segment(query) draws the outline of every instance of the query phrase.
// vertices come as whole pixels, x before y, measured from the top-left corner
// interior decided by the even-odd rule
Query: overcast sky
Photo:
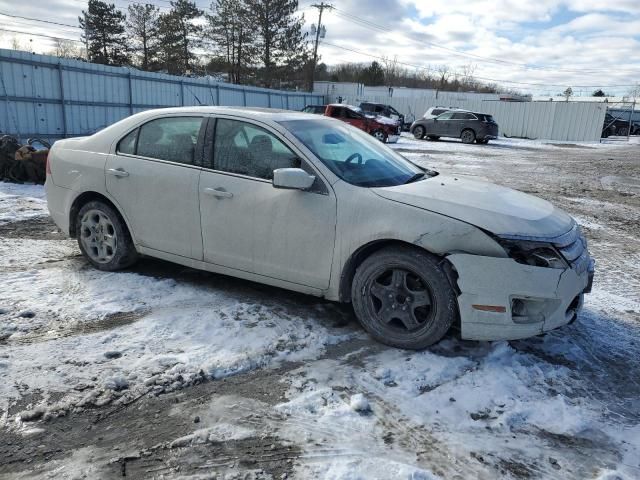
[[[338,9],[323,13],[327,34],[319,50],[322,60],[329,65],[344,62],[370,62],[377,57],[397,58],[400,63],[436,70],[441,64],[448,64],[453,71],[463,72],[465,66],[474,65],[476,77],[496,80],[506,86],[537,94],[556,94],[571,85],[575,93],[591,94],[597,84],[608,93],[624,95],[640,80],[640,0],[372,0],[365,2],[343,0],[334,4]],[[0,0],[0,12],[77,25],[77,17],[86,5],[84,0]],[[0,16],[1,28],[71,38],[80,38],[79,29],[32,22]],[[43,53],[52,47],[52,40],[31,35],[0,31],[0,47],[9,48],[15,36],[22,45],[31,45],[35,53]],[[302,0],[300,4],[308,26],[317,22],[318,11],[310,5],[313,0]],[[126,0],[116,0],[116,5],[124,10],[131,3]],[[168,7],[168,0],[150,0],[161,7]],[[206,0],[196,0],[200,8],[208,8]]]

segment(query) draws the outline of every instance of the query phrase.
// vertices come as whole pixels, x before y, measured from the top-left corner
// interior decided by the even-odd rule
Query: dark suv
[[[399,112],[393,107],[390,105],[381,104],[377,103],[363,102],[359,106],[362,111],[368,114],[372,114],[379,115],[391,118],[400,122],[400,124],[404,130],[405,124],[405,118],[403,114]]]
[[[486,144],[489,140],[498,138],[498,125],[493,119],[491,115],[476,112],[453,110],[442,114],[434,118],[417,120],[410,126],[410,131],[417,140],[426,137],[431,140],[436,140],[442,137],[447,137],[460,138],[463,143],[471,143]]]

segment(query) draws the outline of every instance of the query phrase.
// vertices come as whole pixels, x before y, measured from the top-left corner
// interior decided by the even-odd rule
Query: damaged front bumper
[[[461,254],[451,254],[446,259],[454,266],[458,276],[457,281],[460,292],[458,300],[461,322],[461,335],[463,339],[482,340],[511,340],[534,336],[570,323],[575,319],[583,303],[583,294],[590,291],[593,274],[593,261],[588,258],[588,268],[581,271],[573,268],[559,269],[523,265],[509,258],[500,258]]]

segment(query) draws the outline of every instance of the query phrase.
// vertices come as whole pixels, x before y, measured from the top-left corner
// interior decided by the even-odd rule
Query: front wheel
[[[394,347],[410,349],[422,349],[439,341],[446,333],[457,317],[456,296],[436,258],[425,252],[416,249],[400,247],[391,247],[379,251],[370,256],[357,268],[352,285],[352,300],[355,313],[362,325],[377,341]]]
[[[419,125],[415,127],[412,132],[415,139],[423,139],[425,135],[425,128]]]
[[[129,232],[124,222],[118,213],[109,205],[100,201],[92,201],[85,204],[80,210],[76,218],[76,228],[78,243],[81,251],[85,257],[95,268],[105,271],[113,271],[125,268],[136,262],[137,258],[137,253]]]
[[[372,134],[374,137],[375,138],[383,143],[386,143],[387,139],[387,134],[382,130],[377,130],[372,133]]]

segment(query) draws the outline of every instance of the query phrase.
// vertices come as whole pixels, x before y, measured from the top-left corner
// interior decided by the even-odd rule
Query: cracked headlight
[[[509,256],[517,262],[523,264],[540,267],[563,269],[570,267],[565,260],[553,244],[543,242],[499,239],[498,240]]]

